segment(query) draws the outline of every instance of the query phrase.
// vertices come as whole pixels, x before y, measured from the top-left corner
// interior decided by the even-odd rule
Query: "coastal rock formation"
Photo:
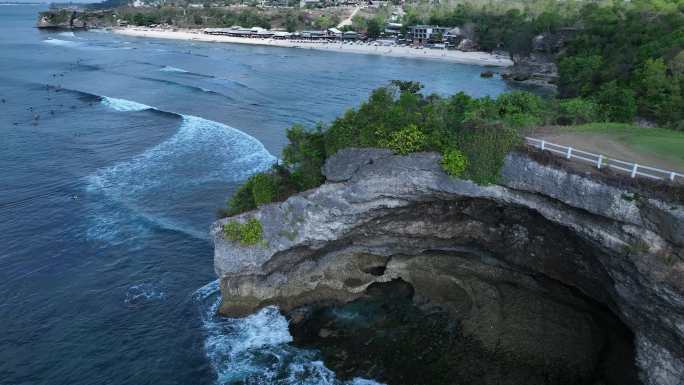
[[[528,55],[529,56],[514,57],[513,61],[514,65],[508,69],[502,76],[506,80],[512,81],[533,86],[551,88],[555,89],[559,76],[557,66],[552,55],[536,52]]]
[[[440,155],[426,152],[401,157],[379,149],[346,149],[329,158],[323,170],[328,182],[318,188],[291,197],[285,202],[265,205],[255,211],[215,222],[211,230],[215,245],[215,269],[220,279],[223,316],[242,316],[268,305],[276,305],[291,318],[296,337],[300,334],[329,339],[344,331],[328,328],[330,313],[315,313],[324,306],[365,301],[385,285],[400,285],[386,292],[406,292],[411,304],[428,319],[434,309],[440,309],[459,325],[459,345],[468,340],[473,350],[498,359],[509,383],[594,383],[597,373],[612,362],[620,369],[600,376],[605,384],[629,384],[629,362],[636,363],[640,379],[647,385],[682,385],[684,377],[684,206],[633,194],[587,177],[540,164],[521,154],[508,155],[499,185],[482,186],[446,175],[439,166]],[[242,221],[256,217],[263,224],[264,242],[257,246],[242,246],[224,239],[221,227],[229,220]],[[326,363],[342,372],[352,358],[342,348],[326,357]],[[630,329],[629,347],[621,350],[614,340],[615,321]],[[503,378],[485,373],[479,383],[495,383]],[[358,362],[367,374],[383,373],[368,363]],[[439,347],[440,356],[458,354],[456,349]],[[354,339],[353,333],[338,343]],[[444,367],[459,367],[455,361]],[[401,320],[412,318],[401,312]],[[466,371],[473,365],[460,365]],[[374,349],[370,338],[367,349]]]
[[[514,65],[505,72],[502,77],[507,80],[533,86],[555,89],[558,82],[559,75],[556,62],[569,40],[571,40],[576,31],[570,27],[553,33],[545,33],[535,36],[531,42],[531,53],[524,55],[516,55],[513,59]]]
[[[40,12],[36,26],[42,29],[74,29],[101,28],[110,27],[116,25],[116,17],[113,12],[108,10],[98,11],[76,11],[64,9]]]

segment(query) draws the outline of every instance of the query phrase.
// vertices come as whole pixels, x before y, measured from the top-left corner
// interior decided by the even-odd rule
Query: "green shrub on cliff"
[[[250,178],[252,195],[254,203],[257,207],[263,204],[273,202],[277,194],[277,181],[275,176],[269,173],[259,173]]]
[[[579,98],[561,100],[558,105],[558,111],[556,120],[558,124],[569,125],[583,124],[593,122],[599,120],[599,108],[597,104],[591,100]]]
[[[240,240],[241,244],[246,245],[255,245],[263,240],[263,230],[261,222],[255,218],[251,218],[241,227]]]
[[[241,225],[239,222],[235,221],[230,221],[225,224],[224,224],[223,228],[224,236],[228,239],[232,241],[236,241],[240,239],[240,235]]]
[[[255,218],[250,218],[247,222],[243,223],[233,220],[226,223],[223,227],[224,236],[228,239],[234,242],[240,242],[241,245],[246,246],[255,245],[259,243],[263,240],[263,229],[260,221]]]
[[[464,154],[460,151],[456,149],[452,149],[446,151],[442,156],[441,165],[445,172],[450,175],[456,177],[460,176],[464,172],[466,168],[468,163],[467,159]]]
[[[387,147],[397,154],[404,155],[411,153],[420,151],[425,148],[426,140],[426,136],[415,124],[411,124],[403,128],[390,134],[389,140],[380,142],[383,147]]]
[[[287,130],[287,136],[289,143],[283,150],[283,155],[284,167],[289,173],[287,176],[288,182],[300,191],[312,188],[321,184],[324,180],[321,170],[326,157],[325,144],[325,137],[322,126],[317,126],[315,130],[308,130],[296,123],[293,127]]]
[[[516,130],[497,123],[493,124],[481,125],[467,127],[462,130],[457,141],[457,147],[464,153],[468,160],[468,162],[462,176],[475,182],[483,185],[496,183],[499,177],[500,170],[503,166],[506,155],[517,146],[521,144],[521,139]]]
[[[257,207],[254,199],[254,195],[252,189],[253,184],[252,182],[252,178],[249,178],[244,184],[240,186],[230,199],[228,202],[227,216],[230,216],[255,209]]]

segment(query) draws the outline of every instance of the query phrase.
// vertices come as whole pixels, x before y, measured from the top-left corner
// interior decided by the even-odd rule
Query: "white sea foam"
[[[168,207],[177,207],[185,205],[203,191],[204,186],[240,181],[255,173],[269,168],[276,160],[258,140],[238,130],[223,124],[194,116],[179,115],[181,123],[176,133],[167,139],[132,158],[98,170],[88,177],[88,191],[102,193],[134,215],[146,221],[166,229],[184,232],[198,238],[207,239],[208,235],[205,228],[195,228],[183,221],[187,219],[184,215],[170,216]],[[102,97],[102,104],[116,111],[127,112],[155,109],[147,105],[124,99]],[[96,239],[107,240],[110,236],[106,234],[95,234]],[[96,218],[97,222],[110,223],[109,218]]]
[[[75,32],[68,31],[66,32],[61,32],[57,34],[61,36],[76,38],[74,37],[76,37],[74,33]]]
[[[149,109],[153,109],[153,107],[143,104],[129,100],[109,97],[102,97],[101,103],[106,106],[117,111],[141,111]]]
[[[50,38],[47,39],[42,41],[45,43],[58,46],[69,47],[74,47],[79,45],[79,43],[77,42],[65,40]]]
[[[165,299],[166,293],[152,283],[141,283],[130,286],[128,289],[124,301],[127,304],[132,306],[139,305],[145,302],[152,301],[159,301]]]
[[[197,302],[203,301],[210,297],[210,296],[218,294],[220,290],[219,283],[218,279],[208,283],[195,291],[193,297]]]
[[[188,73],[188,71],[178,68],[170,66],[164,66],[164,67],[160,69],[160,71],[167,72],[175,72],[184,73]]]
[[[217,385],[237,383],[254,384],[309,385],[382,385],[374,381],[358,378],[345,382],[336,379],[334,373],[324,365],[316,351],[297,348],[291,345],[292,337],[289,333],[287,320],[280,313],[276,307],[267,307],[245,318],[223,318],[216,315],[220,303],[219,294],[219,281],[216,280],[195,291],[194,298],[203,306],[202,319],[207,336],[204,345],[206,354],[217,376]]]

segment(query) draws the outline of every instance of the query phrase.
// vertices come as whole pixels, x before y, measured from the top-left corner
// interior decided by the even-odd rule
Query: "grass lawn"
[[[592,123],[583,125],[563,127],[558,127],[556,132],[586,134],[591,136],[598,135],[605,137],[620,143],[638,153],[649,156],[665,159],[680,165],[680,170],[684,170],[684,132],[660,128],[644,128],[629,124],[613,123]]]

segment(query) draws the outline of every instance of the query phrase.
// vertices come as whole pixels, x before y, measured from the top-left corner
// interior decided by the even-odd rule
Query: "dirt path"
[[[352,19],[357,13],[361,8],[358,5],[353,11],[348,18],[342,21],[337,27],[339,29],[347,25],[352,25]]]
[[[654,154],[638,151],[626,144],[616,140],[612,137],[606,134],[577,132],[567,132],[561,133],[555,132],[539,132],[532,135],[534,137],[546,140],[553,143],[576,148],[590,152],[629,162],[634,162],[648,166],[680,172],[684,172],[684,165],[680,162]]]

